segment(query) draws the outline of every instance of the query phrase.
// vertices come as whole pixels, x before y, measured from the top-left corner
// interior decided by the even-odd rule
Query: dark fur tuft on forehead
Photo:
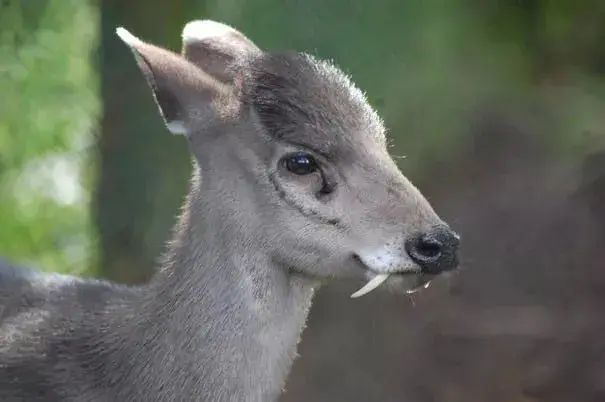
[[[245,102],[253,106],[269,133],[276,138],[304,145],[309,144],[322,148],[327,152],[334,150],[344,142],[355,140],[352,136],[371,136],[375,140],[384,142],[384,130],[382,121],[375,111],[369,106],[364,95],[343,72],[332,64],[303,53],[290,53],[286,54],[267,53],[248,62],[245,80]]]

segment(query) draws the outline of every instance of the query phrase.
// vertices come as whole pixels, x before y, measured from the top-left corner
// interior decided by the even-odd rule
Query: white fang
[[[370,292],[375,289],[388,279],[389,274],[379,274],[373,278],[360,289],[351,295],[351,298],[357,298],[362,296]]]
[[[130,46],[131,46],[143,43],[140,39],[136,37],[124,28],[123,27],[119,27],[116,29],[116,33],[123,42]]]

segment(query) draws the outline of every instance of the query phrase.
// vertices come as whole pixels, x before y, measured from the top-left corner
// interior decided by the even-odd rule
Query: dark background
[[[187,189],[190,161],[185,142],[168,134],[129,52],[113,33],[120,24],[144,40],[178,50],[182,26],[191,19],[210,18],[231,24],[265,49],[306,51],[336,61],[358,83],[387,122],[403,172],[419,186],[440,213],[463,237],[463,269],[411,298],[376,292],[356,301],[347,297],[357,284],[349,283],[322,289],[316,299],[283,401],[597,402],[605,400],[605,274],[605,148],[605,3],[601,1],[441,0],[303,0],[191,0],[105,1],[0,0],[0,91],[6,94],[0,107],[0,254],[18,262],[53,270],[106,277],[124,283],[143,283],[151,274]],[[59,175],[53,154],[74,162],[81,198],[64,203],[56,193],[65,195],[68,179],[49,190],[27,175],[36,165],[56,179]]]

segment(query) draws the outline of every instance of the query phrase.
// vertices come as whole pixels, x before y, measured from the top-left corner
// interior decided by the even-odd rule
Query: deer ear
[[[169,131],[175,134],[189,134],[193,122],[213,118],[212,100],[225,91],[224,85],[208,75],[176,53],[144,42],[123,28],[116,28],[116,33],[119,37],[132,51],[138,66],[145,78],[147,83],[152,90],[155,101]]]
[[[236,73],[229,68],[239,59],[262,52],[253,42],[240,32],[228,25],[210,20],[195,20],[186,24],[182,33],[183,46],[182,51],[183,57],[196,65],[209,74],[223,82],[232,84]]]

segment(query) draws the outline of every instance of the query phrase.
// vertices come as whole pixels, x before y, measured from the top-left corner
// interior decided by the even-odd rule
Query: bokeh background
[[[429,289],[411,298],[376,292],[353,302],[348,297],[356,284],[326,286],[317,296],[283,402],[331,401],[496,402],[605,402],[605,3],[601,0],[161,0],[0,0],[0,256],[38,269],[109,278],[124,283],[143,283],[152,273],[187,189],[190,162],[185,141],[168,134],[127,48],[113,34],[119,24],[147,40],[178,51],[182,26],[191,19],[212,18],[234,25],[266,50],[302,50],[336,61],[363,88],[388,125],[400,166],[463,237],[463,268],[458,275],[435,282]]]

